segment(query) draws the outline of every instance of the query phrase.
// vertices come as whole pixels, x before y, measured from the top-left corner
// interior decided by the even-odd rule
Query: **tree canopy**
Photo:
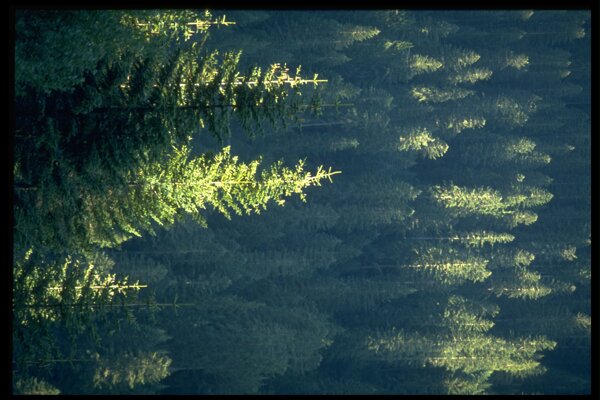
[[[18,8],[15,12],[12,306],[13,394],[411,394],[589,394],[591,390],[591,217],[590,12],[586,10],[329,10],[317,13],[309,10],[74,10]]]

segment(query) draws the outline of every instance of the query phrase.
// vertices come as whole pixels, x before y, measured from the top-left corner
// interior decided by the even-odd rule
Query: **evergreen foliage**
[[[590,394],[591,288],[590,15],[588,10],[369,10],[290,11],[224,10],[17,10],[15,14],[15,105],[12,290],[13,394],[392,394]]]

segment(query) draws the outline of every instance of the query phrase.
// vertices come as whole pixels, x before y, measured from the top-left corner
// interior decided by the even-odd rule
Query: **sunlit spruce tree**
[[[520,188],[514,187],[516,191],[503,195],[500,191],[484,187],[470,189],[452,184],[442,186],[437,184],[431,188],[431,195],[435,202],[447,209],[453,210],[457,216],[480,215],[493,217],[501,221],[509,227],[512,228],[520,224],[530,225],[537,220],[537,215],[527,208],[547,204],[552,198],[552,194],[542,189],[534,188],[528,188],[522,193]]]
[[[432,159],[436,159],[441,157],[445,154],[449,147],[447,143],[440,139],[432,136],[430,132],[425,128],[417,128],[407,135],[405,136],[400,136],[398,147],[398,150],[403,151],[415,151],[425,157]]]
[[[163,163],[153,163],[130,174],[129,183],[123,187],[108,188],[106,209],[93,208],[92,198],[87,199],[90,213],[105,216],[92,221],[89,240],[102,246],[113,246],[128,237],[140,236],[142,231],[153,231],[152,224],[169,225],[184,213],[190,214],[198,223],[204,224],[204,217],[199,212],[210,207],[228,217],[231,212],[242,214],[259,213],[266,208],[268,202],[272,200],[283,206],[286,197],[297,194],[305,200],[305,188],[321,184],[322,179],[330,179],[336,172],[319,167],[315,174],[304,171],[304,164],[302,160],[292,169],[285,167],[281,161],[259,172],[260,159],[247,163],[238,162],[238,157],[230,155],[229,146],[213,156],[205,155],[190,159],[190,149],[185,146],[175,150]],[[122,236],[116,236],[112,233],[115,229],[120,230]]]
[[[366,337],[366,345],[369,350],[379,357],[389,360],[420,362],[433,366],[442,367],[452,374],[447,381],[449,393],[466,393],[482,392],[490,386],[484,382],[495,372],[500,371],[518,376],[526,376],[538,374],[544,370],[539,361],[542,351],[554,348],[556,343],[544,337],[520,338],[508,340],[488,334],[487,331],[493,326],[493,322],[471,313],[474,311],[465,299],[454,296],[449,299],[448,306],[444,312],[444,319],[448,321],[451,335],[447,336],[430,337],[407,333],[401,330],[393,330],[389,333]],[[478,386],[472,387],[474,382],[478,382]],[[465,384],[471,380],[471,385]]]
[[[127,277],[120,278],[110,273],[113,263],[105,254],[69,256],[52,261],[52,256],[46,257],[30,248],[26,253],[16,258],[13,270],[13,356],[17,365],[26,370],[28,364],[46,364],[51,365],[57,360],[61,360],[76,353],[75,347],[71,347],[68,354],[62,354],[57,343],[57,338],[51,333],[55,329],[61,329],[72,340],[85,333],[97,339],[98,321],[114,310],[113,306],[146,286],[138,283],[129,283]]]
[[[486,280],[492,273],[486,268],[489,261],[479,256],[471,255],[467,253],[463,254],[449,247],[424,247],[414,251],[417,255],[414,263],[404,266],[407,268],[411,268],[424,271],[432,275],[433,278],[445,284],[450,285],[460,284],[466,281],[479,282]]]
[[[172,361],[167,355],[154,352],[125,352],[113,358],[105,359],[96,354],[96,363],[93,378],[94,389],[98,389],[100,393],[115,394],[120,394],[127,393],[142,386],[156,384],[169,375],[169,367]]]
[[[25,378],[21,378],[17,376],[12,377],[14,381],[13,388],[13,394],[22,395],[56,395],[61,394],[60,390],[55,387],[44,380],[34,377]]]

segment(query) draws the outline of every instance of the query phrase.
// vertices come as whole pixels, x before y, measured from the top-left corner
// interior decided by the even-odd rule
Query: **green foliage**
[[[411,55],[410,67],[415,75],[429,72],[433,72],[441,68],[443,65],[441,62],[431,57],[417,54],[412,56]]]
[[[14,384],[13,389],[13,394],[20,395],[58,395],[61,393],[59,389],[56,388],[44,380],[33,377],[26,378],[17,378]]]
[[[538,273],[533,271],[529,271],[524,268],[517,268],[517,274],[518,278],[510,281],[508,284],[493,284],[490,289],[499,297],[502,296],[507,296],[508,298],[525,299],[535,300],[548,295],[552,292],[553,289],[541,283],[541,275]]]
[[[16,259],[13,274],[15,292],[22,296],[14,300],[15,322],[20,325],[27,325],[36,321],[50,321],[65,320],[79,329],[83,328],[77,319],[88,312],[92,312],[111,302],[116,294],[125,294],[128,290],[137,291],[144,287],[137,282],[133,284],[128,284],[127,277],[118,280],[115,274],[101,273],[96,270],[96,266],[84,258],[67,256],[63,261],[49,262],[41,258],[30,249],[26,253],[22,259]],[[99,266],[106,271],[110,266]],[[76,318],[73,322],[68,318]]]
[[[158,284],[168,273],[167,267],[163,264],[143,254],[139,254],[122,253],[114,256],[115,262],[115,269],[120,275],[127,276],[131,279],[144,282],[150,285]]]
[[[448,298],[448,305],[443,314],[444,319],[448,325],[453,335],[467,334],[472,333],[484,333],[488,331],[495,325],[493,321],[485,319],[479,315],[477,308],[466,299],[459,296],[453,295]],[[489,313],[492,318],[498,314],[498,309],[494,309]]]
[[[132,52],[145,56],[151,55],[155,57],[165,50],[168,41],[178,41],[182,36],[186,40],[198,32],[204,33],[211,25],[227,25],[233,23],[226,21],[225,16],[211,21],[212,15],[208,10],[203,15],[191,10],[172,11],[168,10],[123,11],[119,10],[88,11],[84,10],[19,10],[16,15],[15,76],[15,90],[17,95],[23,95],[26,87],[33,88],[47,94],[54,90],[72,92],[77,85],[84,82],[85,73],[95,72],[100,61],[119,62],[121,58]],[[157,47],[145,45],[151,44]]]
[[[83,82],[84,72],[94,70],[99,59],[109,55],[117,54],[133,43],[128,36],[129,30],[119,24],[122,12],[118,11],[103,12],[101,19],[98,11],[19,10],[16,14],[15,27],[16,38],[15,49],[15,94],[19,95],[24,94],[25,87],[29,86],[44,93],[49,93],[54,90],[72,91],[74,86]]]
[[[381,32],[379,29],[373,27],[359,26],[350,31],[350,35],[353,41],[360,42],[365,40],[370,39],[376,36]]]
[[[122,393],[124,388],[131,389],[141,385],[153,384],[159,382],[169,374],[169,367],[172,360],[167,356],[159,354],[155,352],[145,353],[131,353],[127,352],[119,355],[116,359],[104,359],[97,355],[97,364],[93,379],[93,383],[96,388],[113,393]]]
[[[541,97],[534,95],[522,102],[510,97],[502,95],[495,100],[494,105],[500,118],[510,127],[515,127],[522,126],[529,120],[530,114],[535,112],[537,109],[537,104],[541,99]]]
[[[428,341],[426,337],[420,335],[408,334],[401,329],[394,328],[389,332],[381,333],[367,336],[365,340],[366,356],[372,356],[373,352],[377,358],[381,357],[389,360],[402,361],[415,364],[423,367],[425,363],[424,355],[434,351],[438,345],[432,341]]]
[[[438,138],[432,137],[430,132],[425,128],[417,128],[406,136],[401,136],[399,140],[398,150],[403,151],[408,151],[413,150],[430,159],[436,159],[441,157],[445,154],[449,147],[444,141]]]
[[[462,68],[470,66],[478,61],[482,57],[472,50],[468,50],[460,52],[456,55],[456,68]]]
[[[447,249],[434,247],[430,247],[422,250],[415,250],[417,257],[416,263],[410,265],[407,267],[425,270],[442,283],[451,285],[460,284],[467,280],[475,282],[482,282],[492,274],[486,267],[489,261],[480,257],[472,257],[464,258],[451,249]]]
[[[297,194],[305,201],[305,187],[320,186],[322,180],[339,173],[319,167],[314,175],[304,170],[304,164],[302,160],[292,169],[286,167],[280,161],[259,172],[260,158],[247,164],[238,162],[238,156],[231,156],[228,146],[215,156],[205,155],[188,161],[191,149],[185,146],[173,151],[167,160],[149,164],[128,175],[126,185],[106,188],[105,197],[97,200],[94,193],[80,193],[86,238],[89,243],[105,247],[115,246],[134,236],[140,236],[143,231],[154,232],[153,223],[169,226],[184,214],[189,214],[204,225],[204,217],[199,213],[210,206],[229,218],[231,210],[237,214],[259,213],[267,207],[267,203],[272,200],[283,206],[286,197]]]
[[[388,334],[381,335],[377,338],[367,337],[367,348],[376,354],[382,353],[380,357],[393,357],[400,361],[403,354],[408,354],[430,365],[443,368],[452,373],[460,372],[466,374],[475,376],[482,374],[487,378],[494,372],[500,371],[519,376],[538,374],[541,367],[538,360],[541,356],[539,352],[554,348],[557,343],[542,337],[529,338],[510,341],[480,333],[473,333],[445,338],[440,338],[433,343],[414,335],[408,335],[401,331],[393,331]]]
[[[483,230],[481,231],[473,232],[462,235],[457,235],[449,238],[452,241],[456,241],[465,244],[470,247],[482,247],[486,244],[490,244],[492,246],[497,243],[505,243],[512,242],[516,237],[512,235],[507,233],[497,233]]]
[[[505,66],[514,68],[518,70],[526,69],[529,64],[529,57],[525,54],[516,54],[513,52],[511,52],[506,55]]]
[[[535,164],[537,163],[542,164],[549,164],[551,161],[551,157],[547,154],[535,151],[536,144],[533,140],[526,138],[511,139],[503,146],[502,150],[505,159],[522,163]]]
[[[481,373],[468,374],[456,373],[457,372],[452,373],[443,381],[447,389],[447,394],[452,395],[485,395],[491,387],[493,385],[489,382],[489,378],[492,374],[491,370]]]
[[[455,133],[459,133],[466,129],[474,129],[483,128],[486,124],[485,118],[477,118],[479,117],[471,118],[464,118],[462,119],[458,117],[452,116],[446,120],[444,124],[444,128],[451,130]]]
[[[591,332],[591,318],[590,316],[583,313],[578,313],[575,318],[576,323],[579,328],[584,330],[589,333]]]
[[[411,288],[401,282],[398,282],[388,278],[374,277],[375,278],[363,279],[350,278],[342,279],[330,279],[317,282],[311,290],[311,297],[329,311],[339,315],[340,314],[352,312],[357,313],[375,313],[380,306],[395,299],[402,299],[416,292],[416,289]]]
[[[391,49],[396,51],[400,51],[409,49],[414,47],[413,43],[406,41],[386,41],[384,44],[384,48],[385,50],[389,50]]]
[[[206,10],[201,14],[191,10],[142,10],[125,13],[121,19],[121,23],[126,26],[131,27],[134,31],[139,31],[148,42],[153,36],[162,36],[177,43],[190,40],[195,34],[204,33],[213,25],[235,25],[234,21],[227,21],[225,15],[219,18],[213,20],[211,11]]]
[[[523,211],[517,210],[504,217],[506,223],[509,228],[513,228],[521,224],[526,225],[530,225],[536,222],[539,216],[535,213],[527,210]]]
[[[320,186],[321,181],[339,172],[326,171],[320,166],[314,174],[304,171],[304,163],[301,159],[293,169],[284,167],[282,160],[259,172],[260,158],[249,163],[240,163],[237,156],[231,156],[229,146],[213,156],[206,155],[189,160],[190,149],[185,146],[175,150],[172,156],[164,163],[152,164],[132,175],[129,196],[131,203],[147,205],[148,209],[144,210],[143,215],[161,224],[174,222],[177,213],[181,211],[188,213],[203,224],[203,219],[199,212],[209,206],[213,207],[228,218],[233,210],[237,215],[259,213],[266,209],[267,203],[272,200],[283,206],[286,198],[297,193],[304,202],[306,195],[303,190],[310,186]]]
[[[459,27],[456,25],[446,21],[437,21],[435,22],[429,19],[425,19],[422,24],[418,29],[418,32],[426,36],[430,36],[436,38],[443,38],[456,32],[459,30]]]
[[[62,329],[65,336],[73,342],[69,351],[72,356],[77,350],[74,340],[82,335],[89,335],[98,342],[98,321],[107,316],[116,301],[123,301],[145,287],[137,282],[130,284],[127,277],[120,279],[110,272],[113,262],[109,258],[102,255],[77,255],[62,257],[45,256],[30,248],[24,255],[15,259],[13,271],[13,341],[18,365],[25,369],[30,364],[38,363],[51,365],[62,356],[59,339],[52,334],[53,330]]]
[[[542,205],[552,200],[553,194],[539,188],[527,188],[527,191],[503,196],[499,191],[484,187],[471,189],[452,184],[443,186],[435,185],[430,189],[432,197],[437,204],[445,208],[454,210],[457,216],[480,215],[491,216],[503,221],[510,229],[520,224],[529,225],[537,221],[537,214],[522,208]]]
[[[469,374],[486,371],[502,371],[521,376],[525,376],[531,373],[537,373],[540,365],[537,353],[541,351],[554,348],[557,343],[542,337],[522,339],[515,341],[508,341],[501,338],[479,334],[474,334],[459,338],[443,346],[439,353],[427,360],[431,365],[444,367],[451,372],[459,370]]]
[[[168,90],[164,92],[169,100],[174,92],[178,96],[169,102],[182,110],[187,110],[189,114],[219,138],[230,136],[230,124],[233,114],[237,117],[243,128],[251,134],[261,131],[264,120],[274,125],[285,123],[285,119],[293,119],[302,107],[318,107],[317,97],[310,98],[305,102],[301,96],[300,87],[310,84],[315,86],[328,80],[318,79],[318,74],[314,74],[313,79],[305,79],[300,75],[301,67],[297,68],[295,74],[291,74],[286,64],[274,63],[264,70],[259,67],[253,67],[244,75],[238,69],[241,51],[224,53],[220,62],[218,58],[219,52],[214,50],[202,58],[201,62],[196,62],[194,53],[184,55],[180,74],[178,91]]]
[[[245,302],[229,297],[224,297],[218,301],[205,304],[201,310],[193,310],[184,325],[190,331],[186,338],[180,334],[175,344],[174,361],[189,368],[200,369],[220,377],[213,389],[220,393],[230,393],[247,394],[256,393],[267,378],[283,374],[287,370],[303,373],[317,367],[321,358],[319,351],[327,346],[328,325],[320,316],[300,310],[290,310],[286,314],[261,304]],[[190,318],[193,323],[190,329]]]
[[[466,83],[474,84],[475,83],[482,80],[488,80],[492,75],[492,71],[486,68],[474,68],[462,71],[461,71],[450,78],[450,81],[455,84]]]
[[[475,92],[471,90],[459,88],[452,88],[442,89],[430,86],[414,86],[411,90],[411,95],[420,103],[424,102],[427,103],[443,103],[448,101],[459,100],[474,94]]]
[[[503,198],[498,191],[488,188],[480,188],[470,189],[453,185],[443,187],[437,185],[432,187],[431,192],[434,200],[445,208],[450,208],[455,209],[461,214],[466,214],[473,213],[485,215],[501,216],[506,210],[506,205],[502,202]]]
[[[553,194],[543,189],[534,187],[527,187],[523,192],[516,194],[511,195],[506,197],[506,204],[511,207],[519,206],[520,207],[534,207],[541,206],[547,203],[554,197]]]
[[[14,209],[13,390],[17,393],[105,394],[425,394],[584,393],[589,390],[590,290],[589,153],[589,120],[585,90],[590,72],[586,49],[589,13],[572,11],[413,12],[409,11],[254,12],[229,10],[226,16],[204,10],[16,11]],[[308,173],[304,160],[286,167],[285,160],[310,159],[345,171],[339,182],[305,201],[310,189],[336,173],[319,167]],[[542,363],[541,354],[553,348],[556,354]],[[331,78],[327,84],[314,73],[315,68]],[[577,365],[567,374],[559,363]],[[308,72],[289,68],[302,63]],[[287,207],[270,207],[271,200]]]

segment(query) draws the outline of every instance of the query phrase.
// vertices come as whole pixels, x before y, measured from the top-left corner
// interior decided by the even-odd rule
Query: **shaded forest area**
[[[17,10],[15,17],[15,112],[12,360],[14,393],[31,394],[583,394],[591,392],[591,151],[590,102],[591,95],[590,12],[525,10],[495,11],[351,11],[185,10],[87,11]]]

